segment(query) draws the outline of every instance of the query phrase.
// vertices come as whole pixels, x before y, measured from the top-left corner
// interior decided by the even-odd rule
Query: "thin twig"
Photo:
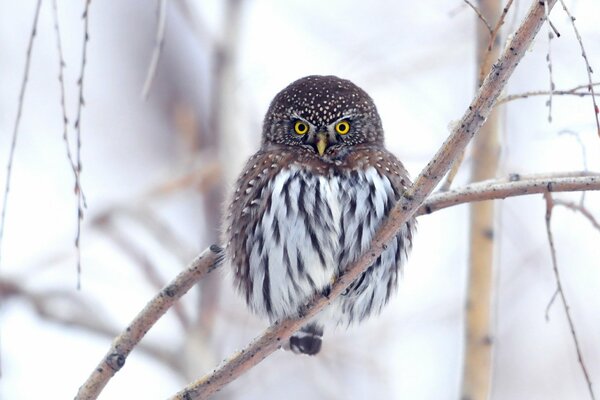
[[[496,105],[503,104],[512,101],[522,99],[526,99],[530,97],[541,96],[547,96],[551,93],[549,91],[542,90],[538,91],[533,91],[505,96],[499,99]],[[578,97],[589,96],[595,96],[595,94],[588,92],[582,92],[579,90],[587,89],[591,86],[587,83],[586,85],[580,85],[570,89],[566,90],[555,90],[552,92],[554,96],[560,95],[562,96],[567,95],[580,96]],[[592,86],[600,86],[600,82],[596,82],[591,85]]]
[[[600,232],[600,224],[589,210],[580,203],[577,203],[564,200],[557,199],[553,199],[555,205],[559,205],[572,210],[581,214],[591,223],[594,228]]]
[[[158,9],[158,19],[156,36],[155,40],[155,44],[142,91],[142,97],[147,100],[154,79],[164,43],[165,36],[167,0],[159,0]]]
[[[26,55],[25,67],[18,100],[17,111],[12,137],[7,166],[6,182],[4,189],[2,208],[0,219],[0,266],[2,258],[2,248],[6,215],[12,172],[12,167],[16,148],[16,144],[21,117],[24,103],[26,89],[28,80],[33,44],[37,31],[37,27],[41,4],[41,0],[38,0],[35,9],[32,27],[29,39]],[[1,361],[0,363],[0,377],[2,374]]]
[[[552,42],[554,35],[550,21],[549,16],[549,11],[547,5],[547,1],[545,0],[544,1],[545,17],[548,22],[548,48],[546,56],[546,61],[548,70],[549,86],[550,89],[548,99],[546,104],[548,108],[548,122],[551,123],[552,121],[552,101],[555,88],[555,84],[553,78],[553,72],[551,52],[551,48]]]
[[[588,79],[588,89],[591,94],[594,109],[594,113],[597,129],[598,136],[600,137],[600,117],[599,119],[600,109],[596,102],[593,82],[592,77],[593,70],[589,63],[588,57],[584,47],[582,39],[578,30],[575,23],[575,18],[572,16],[565,3],[564,0],[560,0],[563,9],[569,18],[578,42],[580,46],[581,50],[581,54],[585,62]]]
[[[77,116],[74,125],[77,133],[76,146],[76,161],[77,179],[75,188],[78,198],[77,221],[77,229],[75,243],[77,254],[77,282],[76,286],[78,290],[81,288],[81,248],[80,244],[81,236],[81,227],[84,214],[84,208],[87,206],[80,187],[82,166],[81,153],[81,124],[82,110],[85,103],[83,94],[84,90],[84,77],[87,58],[87,45],[89,41],[89,9],[91,0],[86,0],[83,16],[84,24],[84,29],[81,66],[80,73],[77,83],[79,87],[79,96],[77,110]]]
[[[57,0],[52,0],[52,7],[57,47],[57,52],[59,60],[59,73],[58,78],[61,96],[60,100],[62,112],[63,126],[63,139],[65,146],[67,158],[74,175],[75,182],[74,191],[76,195],[78,204],[78,211],[82,204],[86,203],[84,192],[81,186],[79,170],[75,162],[70,148],[70,144],[68,136],[68,120],[66,104],[66,94],[64,82],[64,73],[65,63],[63,55],[60,32],[57,5]],[[76,249],[77,269],[80,270],[81,250],[80,246],[76,244]],[[79,235],[79,231],[81,221],[78,213],[78,225],[76,239]],[[79,275],[78,271],[78,287],[80,287]]]
[[[465,149],[454,162],[443,183],[440,188],[441,191],[445,191],[450,190],[453,182],[457,175],[464,160],[466,153]]]
[[[54,28],[56,36],[57,52],[59,60],[59,73],[58,78],[60,89],[60,99],[63,121],[63,140],[65,144],[66,152],[68,160],[76,181],[76,185],[79,186],[79,178],[76,165],[71,152],[68,134],[68,120],[66,104],[66,97],[64,81],[64,70],[66,65],[64,59],[62,48],[62,43],[60,34],[57,4],[57,0],[52,0],[52,8],[54,24]]]
[[[514,0],[509,0],[504,8],[502,13],[490,36],[488,47],[488,51],[491,51],[499,31],[502,25],[504,24],[506,16]]]
[[[2,247],[6,214],[9,193],[12,174],[12,169],[21,117],[24,103],[26,89],[28,80],[34,40],[37,32],[37,27],[41,4],[41,0],[38,0],[35,9],[33,22],[26,54],[26,58],[23,77],[18,100],[17,113],[14,126],[13,131],[7,166],[7,172],[3,198],[2,210],[0,220],[0,263],[1,265],[2,253]]]
[[[127,327],[113,342],[109,350],[79,390],[75,398],[76,400],[89,399],[96,399],[106,384],[114,374],[122,368],[128,356],[144,336],[150,327],[184,294],[197,282],[220,265],[222,254],[222,250],[217,246],[213,246],[206,250],[198,257],[171,282],[160,291],[144,308]]]
[[[466,4],[472,8],[477,15],[478,17],[483,23],[486,27],[490,34],[490,37],[493,33],[493,30],[490,24],[487,20],[482,14],[480,10],[473,4],[468,0],[463,0]]]
[[[557,287],[556,290],[561,300],[568,322],[578,358],[584,377],[586,381],[590,397],[593,400],[595,399],[591,381],[585,364],[574,324],[563,288],[561,278],[559,273],[556,252],[551,226],[551,220],[554,203],[550,192],[545,192],[544,196],[546,203],[546,212],[545,217],[546,229],[551,255],[552,265]]]

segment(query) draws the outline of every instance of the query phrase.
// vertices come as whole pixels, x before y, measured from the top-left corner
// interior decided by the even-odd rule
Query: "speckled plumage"
[[[381,121],[371,98],[361,89],[349,81],[331,76],[309,76],[292,83],[274,98],[264,120],[262,148],[251,157],[237,183],[230,205],[225,229],[226,259],[232,266],[236,285],[253,311],[269,317],[272,321],[296,314],[316,291],[327,291],[334,279],[367,248],[374,233],[397,199],[410,183],[406,171],[400,162],[384,148]],[[320,350],[323,325],[348,325],[380,311],[396,288],[398,272],[411,246],[414,221],[409,221],[374,264],[341,296],[290,339],[289,347],[297,353],[315,354]],[[294,132],[294,125],[298,120],[308,124],[307,132],[301,135]],[[341,121],[349,122],[350,131],[339,135],[335,126]],[[317,141],[326,143],[323,152],[318,151]]]

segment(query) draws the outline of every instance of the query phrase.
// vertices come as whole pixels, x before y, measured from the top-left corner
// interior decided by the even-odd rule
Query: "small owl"
[[[232,267],[237,288],[253,311],[267,317],[272,321],[297,315],[303,305],[317,292],[327,293],[333,281],[367,249],[374,234],[397,200],[410,184],[407,172],[400,161],[385,149],[382,124],[374,103],[367,93],[350,81],[333,76],[308,76],[292,83],[274,98],[264,119],[261,149],[251,157],[237,182],[228,211],[224,229],[225,259]],[[320,352],[324,326],[348,325],[361,321],[373,313],[379,313],[396,289],[399,271],[406,259],[411,246],[415,220],[405,224],[399,233],[370,267],[340,296],[292,337],[286,347],[297,353],[313,355]]]

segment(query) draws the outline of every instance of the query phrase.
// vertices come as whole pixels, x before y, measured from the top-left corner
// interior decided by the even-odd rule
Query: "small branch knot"
[[[115,371],[118,371],[124,366],[126,358],[124,355],[117,353],[112,353],[107,357],[106,362],[109,367]]]

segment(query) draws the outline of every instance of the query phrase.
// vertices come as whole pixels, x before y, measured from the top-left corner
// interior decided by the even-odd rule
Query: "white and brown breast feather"
[[[233,267],[235,281],[250,307],[259,314],[266,314],[273,320],[296,314],[301,306],[317,291],[326,290],[338,274],[366,250],[374,233],[397,199],[410,183],[403,165],[386,150],[364,147],[353,151],[343,160],[323,160],[309,154],[300,157],[281,150],[260,151],[250,159],[238,181],[229,212],[225,235],[226,257]],[[351,287],[330,306],[325,319],[336,324],[347,324],[361,320],[373,312],[379,312],[396,287],[398,271],[404,262],[411,246],[414,221],[410,221],[376,261]]]

